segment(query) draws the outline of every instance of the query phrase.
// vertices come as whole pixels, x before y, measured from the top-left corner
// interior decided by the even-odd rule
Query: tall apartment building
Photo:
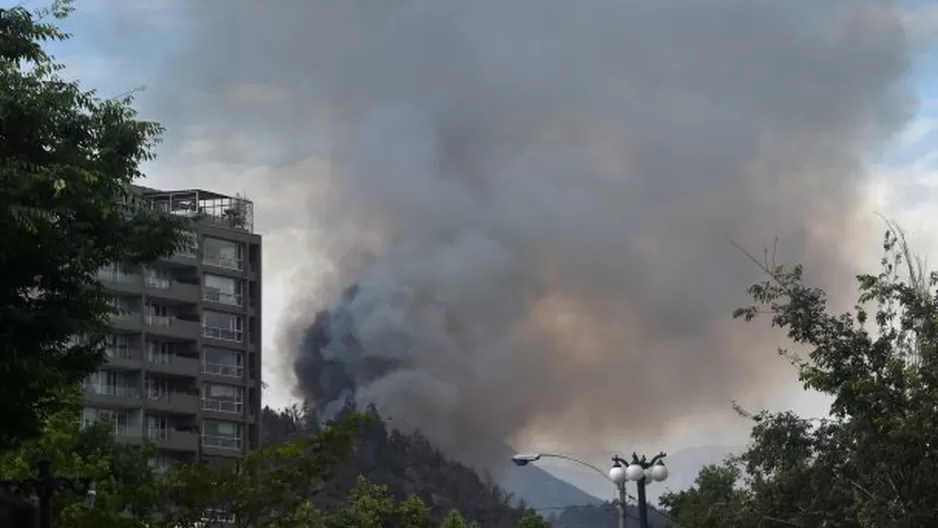
[[[190,245],[170,257],[139,267],[115,264],[99,271],[99,279],[118,311],[107,346],[108,364],[85,381],[85,406],[82,419],[86,424],[105,416],[114,419],[116,439],[133,443],[148,437],[159,449],[154,465],[159,471],[178,461],[206,461],[213,458],[238,456],[259,446],[259,420],[261,405],[261,237],[253,232],[253,203],[243,199],[201,190],[164,191],[140,187],[140,191],[159,208],[196,219]]]

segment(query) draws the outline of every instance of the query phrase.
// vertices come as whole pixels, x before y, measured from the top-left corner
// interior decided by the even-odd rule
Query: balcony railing
[[[162,277],[147,276],[145,279],[145,283],[146,287],[165,290],[171,287],[172,283],[171,279]]]
[[[110,269],[102,269],[97,271],[97,278],[102,281],[121,283],[134,283],[139,277],[139,275],[132,273],[128,273],[120,270]]]
[[[228,377],[239,378],[243,377],[243,367],[235,365],[229,365],[217,363],[203,362],[202,367],[202,373]]]
[[[210,398],[202,398],[202,409],[212,411],[224,413],[240,414],[243,410],[243,402]]]
[[[202,437],[202,443],[203,447],[209,447],[221,449],[240,450],[242,447],[242,438],[231,436],[223,436],[203,434]]]
[[[112,315],[112,320],[117,321],[124,321],[139,320],[140,312],[134,311],[126,308],[116,307],[111,306],[118,311]]]
[[[153,440],[166,440],[169,436],[169,429],[162,427],[156,427],[152,426],[147,428],[147,435],[148,439]]]
[[[159,351],[149,350],[147,357],[148,362],[155,364],[171,364],[173,354],[167,351]]]
[[[111,360],[134,360],[139,359],[140,355],[139,350],[131,347],[123,346],[124,347],[119,346],[115,347],[107,347],[105,351],[107,358]]]
[[[128,385],[121,385],[101,383],[86,383],[84,388],[94,394],[106,396],[124,397],[139,398],[141,393],[140,388],[136,386]]]
[[[118,437],[133,438],[139,438],[141,435],[141,430],[139,425],[115,424],[114,429],[114,435]]]
[[[240,294],[227,293],[215,288],[205,287],[203,289],[203,300],[223,304],[241,307],[243,300],[243,296]]]
[[[173,320],[176,318],[172,316],[165,316],[150,314],[145,315],[145,322],[149,325],[163,327],[167,327],[172,326]]]
[[[243,259],[205,253],[203,257],[203,263],[206,264],[218,267],[241,271],[243,268]]]
[[[224,328],[202,326],[203,336],[221,340],[236,342],[243,342],[243,331]]]

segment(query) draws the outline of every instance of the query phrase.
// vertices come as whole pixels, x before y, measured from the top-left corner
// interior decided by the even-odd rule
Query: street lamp
[[[86,501],[89,506],[93,505],[96,493],[92,479],[88,478],[62,477],[54,477],[51,471],[51,460],[47,457],[42,455],[37,462],[37,472],[35,477],[18,480],[0,480],[0,488],[11,493],[21,493],[31,490],[37,495],[39,511],[39,528],[51,528],[51,498],[56,491],[68,489],[77,494],[86,496]]]
[[[512,460],[517,466],[522,467],[539,460],[542,458],[556,458],[570,461],[590,469],[599,474],[605,479],[611,481],[616,487],[618,498],[616,502],[619,520],[619,528],[625,528],[627,515],[626,502],[628,495],[625,486],[626,481],[623,477],[621,480],[616,480],[616,471],[626,471],[619,466],[618,470],[615,466],[609,473],[592,464],[574,457],[566,455],[554,453],[528,453],[526,454],[517,454],[512,457]]]
[[[633,452],[631,463],[618,456],[612,457],[613,465],[609,472],[609,478],[623,489],[627,481],[636,482],[638,489],[639,522],[641,528],[648,528],[648,511],[646,495],[646,487],[653,482],[661,482],[667,479],[668,471],[662,460],[667,455],[662,452],[648,460],[644,455],[640,457]],[[620,520],[620,528],[625,526]]]

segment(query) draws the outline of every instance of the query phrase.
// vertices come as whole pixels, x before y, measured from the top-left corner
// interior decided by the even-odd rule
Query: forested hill
[[[451,509],[456,509],[468,520],[477,522],[484,528],[517,528],[523,511],[510,496],[489,478],[482,478],[470,468],[447,458],[421,434],[404,434],[387,428],[385,423],[373,413],[369,413],[373,419],[364,426],[353,458],[322,493],[320,501],[326,506],[347,496],[358,475],[363,475],[374,484],[385,485],[396,499],[402,500],[411,495],[417,495],[429,506],[435,518],[441,521]],[[262,413],[262,442],[267,446],[283,442],[300,435],[317,433],[319,426],[297,407],[280,412],[265,407]]]

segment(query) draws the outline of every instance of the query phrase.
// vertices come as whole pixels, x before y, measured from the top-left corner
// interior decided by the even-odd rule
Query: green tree
[[[359,477],[347,500],[328,516],[324,526],[328,528],[344,528],[350,526],[365,528],[432,528],[434,524],[429,508],[416,496],[411,496],[401,503],[396,503],[389,494],[387,487],[371,483],[363,477]]]
[[[695,481],[695,486],[677,493],[671,492],[661,496],[660,503],[669,513],[673,525],[706,528],[721,528],[729,526],[747,526],[748,521],[745,516],[747,511],[747,492],[736,485],[742,476],[738,466],[731,464],[717,466],[709,466],[702,469]]]
[[[141,176],[138,164],[153,157],[152,149],[162,129],[158,124],[137,120],[129,99],[103,100],[60,75],[63,70],[43,48],[44,43],[68,38],[53,22],[69,14],[69,1],[58,1],[50,9],[31,11],[21,6],[0,10],[0,248],[0,336],[0,412],[5,424],[0,430],[0,451],[13,448],[19,442],[39,436],[45,417],[60,411],[69,401],[61,389],[77,384],[105,360],[100,344],[112,311],[94,276],[99,267],[114,262],[142,263],[170,253],[182,242],[186,220],[148,208],[130,185]],[[88,336],[87,342],[73,343],[74,336]]]
[[[932,448],[938,444],[938,422],[934,418],[938,403],[938,274],[925,274],[911,255],[900,231],[892,227],[886,233],[881,273],[859,276],[858,305],[849,313],[831,314],[824,291],[804,284],[802,267],[786,268],[763,262],[769,280],[749,288],[755,304],[737,311],[736,316],[751,320],[764,313],[800,348],[808,352],[803,356],[783,349],[781,353],[790,359],[806,389],[829,395],[832,399],[829,418],[807,419],[788,412],[763,412],[750,416],[754,423],[750,446],[735,462],[743,467],[744,494],[731,494],[738,526],[932,527],[938,515],[938,459]],[[699,498],[727,496],[726,479],[700,480],[698,488],[667,497],[673,514],[687,520],[683,527],[708,526],[694,519],[709,519]]]
[[[529,509],[524,512],[521,518],[519,525],[519,528],[550,528],[550,523],[544,520],[535,510]]]
[[[161,484],[160,493],[162,500],[157,522],[151,522],[151,526],[182,528],[234,527],[277,528],[308,526],[321,517],[311,502],[334,475],[337,470],[352,454],[354,442],[363,422],[362,416],[352,413],[347,413],[314,435],[255,451],[238,460],[201,465],[180,464],[173,467]]]
[[[77,494],[67,489],[59,490],[53,497],[54,526],[65,528],[93,528],[103,526],[119,528],[141,528],[145,526],[138,516],[146,515],[158,497],[153,475],[147,462],[153,450],[146,445],[128,445],[114,442],[112,423],[103,421],[86,428],[81,428],[77,414],[68,412],[61,412],[47,418],[39,438],[21,443],[17,449],[0,454],[0,472],[5,478],[22,479],[35,475],[37,460],[42,456],[49,456],[53,473],[60,476],[93,478],[95,494],[91,505],[88,496]]]
[[[467,522],[457,510],[451,510],[441,523],[439,528],[475,528],[479,525]]]

